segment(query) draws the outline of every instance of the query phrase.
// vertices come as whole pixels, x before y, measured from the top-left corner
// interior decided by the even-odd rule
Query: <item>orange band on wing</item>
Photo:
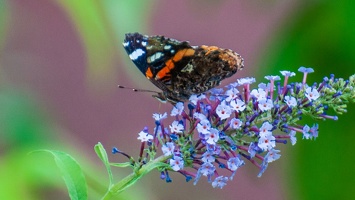
[[[149,66],[146,72],[146,77],[149,79],[153,78],[153,74],[150,68]]]
[[[204,54],[207,55],[210,53],[212,52],[210,51],[212,51],[220,49],[216,46],[209,46],[203,45],[200,47],[208,51]]]
[[[173,60],[175,62],[176,62],[180,61],[183,57],[190,56],[194,55],[195,51],[196,50],[192,49],[188,48],[190,49],[183,49],[179,51],[174,55]]]
[[[155,79],[159,80],[157,79],[162,79],[164,77],[168,76],[168,75],[172,68],[173,69],[175,67],[174,62],[173,63],[171,59],[169,60],[165,63],[165,65],[157,74],[155,78]]]
[[[186,49],[184,49],[180,50],[175,54],[173,58],[165,62],[165,66],[158,72],[155,78],[156,79],[162,79],[163,77],[170,76],[170,72],[175,66],[174,62],[175,63],[184,58],[182,57],[190,56],[194,55],[195,51],[194,49],[190,48]]]

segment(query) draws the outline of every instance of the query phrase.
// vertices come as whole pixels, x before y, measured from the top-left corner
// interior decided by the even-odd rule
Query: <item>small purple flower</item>
[[[230,103],[231,108],[235,111],[240,112],[244,111],[246,107],[245,103],[241,100],[239,99],[235,99],[237,100],[232,100]]]
[[[147,142],[148,140],[152,140],[153,138],[152,134],[151,136],[147,131],[146,133],[143,129],[143,131],[139,132],[139,136],[140,137],[136,138],[142,142]]]
[[[213,89],[209,90],[210,93],[215,96],[219,96],[223,94],[224,93],[224,89],[222,88],[211,88]]]
[[[232,171],[236,171],[237,169],[245,164],[245,162],[238,157],[231,157],[233,158],[229,158],[227,162],[228,169],[230,169]]]
[[[197,101],[201,100],[207,97],[203,94],[198,95],[194,94],[190,96],[189,100],[193,105],[197,105]]]
[[[282,156],[279,154],[277,154],[281,151],[279,150],[272,149],[270,150],[269,151],[265,157],[265,160],[269,163],[274,161],[280,158]]]
[[[182,102],[178,102],[174,107],[171,112],[171,116],[174,116],[181,115],[182,111],[183,113],[184,108],[184,104]]]
[[[310,131],[310,127],[307,125],[306,124],[303,128],[302,133],[303,131],[303,138],[308,139],[312,138],[311,137],[311,135],[309,131]]]
[[[259,83],[258,85],[258,89],[261,89],[265,91],[269,89],[268,88],[267,84],[263,83]]]
[[[153,114],[153,119],[154,117],[155,121],[160,121],[167,118],[167,113],[165,112],[164,114],[160,114],[156,113]]]
[[[241,85],[238,84],[238,82],[234,82],[229,84],[226,86],[228,89],[235,88],[236,88]]]
[[[210,131],[211,125],[209,120],[206,119],[201,121],[197,124],[197,131],[200,133],[204,134],[208,134]]]
[[[171,133],[182,133],[184,129],[184,126],[180,123],[178,122],[180,121],[173,121],[173,123],[169,126],[171,131]]]
[[[299,72],[303,72],[304,74],[302,84],[304,85],[306,82],[307,76],[309,73],[313,73],[315,71],[311,68],[306,68],[302,66],[302,68],[301,66],[298,70]]]
[[[212,183],[213,188],[219,187],[221,189],[225,186],[227,181],[228,181],[228,178],[223,176],[220,176],[216,178]]]
[[[318,93],[317,89],[309,87],[308,87],[305,92],[305,96],[311,101],[313,101],[319,98],[320,96],[319,91]]]
[[[194,94],[190,96],[189,101],[194,105],[196,105],[198,100],[199,100],[196,94]]]
[[[291,143],[293,145],[295,145],[297,141],[296,135],[296,131],[292,130],[291,130],[289,134]]]
[[[317,138],[318,136],[318,124],[314,124],[310,129],[311,137],[313,138]]]
[[[242,78],[237,80],[238,84],[241,85],[251,84],[255,82],[255,78],[251,77],[245,77],[247,78]]]
[[[242,125],[242,121],[241,120],[236,118],[232,118],[230,122],[230,127],[233,129],[240,129],[241,125]]]
[[[265,80],[266,79],[270,81],[276,81],[281,80],[280,77],[281,76],[277,76],[269,75],[270,76],[265,76]]]
[[[170,164],[171,168],[175,171],[179,171],[179,170],[183,169],[184,165],[184,161],[181,157],[177,156],[172,156],[174,157],[170,159]]]
[[[292,77],[296,75],[294,72],[286,71],[280,71],[283,76],[288,77]]]
[[[207,133],[205,138],[207,143],[213,145],[217,144],[216,143],[219,139],[219,131],[217,129],[213,128],[211,128],[209,133]]]
[[[248,149],[248,153],[249,153],[251,158],[253,158],[256,154],[257,153],[256,149],[259,148],[256,144],[257,143],[251,142]]]
[[[222,120],[229,118],[231,114],[231,107],[227,105],[226,105],[225,101],[223,104],[223,102],[217,106],[216,111],[217,114],[221,119]]]
[[[262,135],[259,139],[258,145],[262,150],[266,151],[271,149],[275,147],[276,146],[275,141],[275,137],[270,133],[272,132],[269,132],[263,136]]]
[[[257,98],[258,102],[259,101],[263,99],[266,99],[266,93],[264,89],[258,88],[260,89],[253,89],[250,94],[251,96]]]
[[[283,76],[285,77],[284,82],[282,93],[283,94],[285,95],[285,93],[287,90],[287,86],[289,77],[295,76],[295,73],[294,72],[286,71],[280,71]]]
[[[232,100],[236,99],[238,96],[239,91],[238,90],[237,88],[230,88],[230,89],[226,91],[225,95],[227,96],[226,101],[229,102]]]
[[[260,131],[259,133],[260,137],[265,136],[271,134],[271,130],[273,129],[272,123],[271,125],[270,123],[266,121],[266,122],[263,123],[259,130]]]
[[[162,151],[165,156],[168,156],[173,155],[175,148],[175,144],[172,142],[168,142],[162,146]]]
[[[206,148],[207,146],[206,151],[210,152],[214,155],[219,155],[221,152],[221,147],[217,145],[211,145],[207,144],[206,146]]]
[[[270,93],[270,98],[273,99],[274,86],[275,82],[276,81],[280,80],[280,77],[278,76],[265,76],[266,79],[270,81],[270,85],[268,87],[270,90],[269,89]]]
[[[215,173],[216,168],[210,163],[203,163],[200,168],[199,167],[198,173],[202,174],[204,176],[208,176],[213,175],[214,171]]]
[[[313,73],[314,72],[313,68],[308,68],[301,66],[298,70],[299,72],[308,73]]]
[[[262,112],[270,110],[273,106],[273,103],[271,99],[260,99],[262,100],[258,101],[258,106],[259,108]]]
[[[215,162],[215,157],[213,153],[214,152],[208,151],[207,151],[202,155],[202,159],[201,160],[205,163],[211,163]]]
[[[293,107],[297,106],[297,102],[295,97],[289,96],[285,96],[285,100],[284,100],[287,105],[292,108]]]

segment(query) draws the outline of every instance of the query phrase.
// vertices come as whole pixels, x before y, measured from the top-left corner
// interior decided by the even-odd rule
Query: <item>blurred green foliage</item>
[[[55,0],[62,8],[66,12],[79,36],[79,39],[82,41],[86,55],[86,69],[87,83],[89,84],[98,83],[109,80],[114,80],[114,56],[118,53],[114,51],[117,44],[113,43],[114,39],[110,31],[104,9],[99,1],[90,1],[80,0],[76,1],[68,0]]]
[[[64,137],[63,133],[53,124],[53,121],[29,93],[23,91],[19,91],[13,88],[12,90],[1,90],[0,93],[0,147],[1,151],[0,158],[0,199],[24,199],[28,200],[35,199],[62,199],[68,196],[64,181],[61,178],[60,170],[51,157],[46,154],[40,153],[29,153],[40,149],[59,149],[72,155],[79,164],[84,172],[88,185],[88,193],[89,199],[98,199],[106,192],[109,182],[104,166],[99,164],[100,170],[96,169],[98,164],[94,164],[83,154],[82,149],[77,149],[66,143],[64,138],[73,138],[73,136],[69,137]],[[141,199],[141,193],[124,193],[120,199]],[[60,160],[67,162],[65,157]],[[90,153],[94,156],[94,150]],[[97,163],[101,163],[97,158]]]
[[[101,163],[97,157],[98,164],[94,164],[88,160],[89,157],[83,156],[83,150],[65,143],[66,138],[73,137],[62,133],[63,127],[58,127],[50,111],[45,110],[46,106],[37,100],[36,91],[20,90],[12,85],[12,83],[0,78],[1,82],[0,91],[0,199],[62,199],[68,196],[60,171],[51,157],[45,154],[35,153],[28,153],[39,149],[59,149],[73,155],[83,169],[88,185],[88,193],[89,199],[98,199],[106,192],[109,182],[104,167],[100,170],[95,169]],[[132,1],[92,1],[80,0],[76,1],[64,0],[55,0],[51,2],[59,5],[69,18],[83,45],[86,56],[86,65],[87,85],[116,80],[116,73],[118,49],[122,50],[121,45],[121,38],[117,36],[129,31],[139,31],[143,29],[144,19],[150,13],[146,11],[150,2]],[[6,40],[6,32],[11,26],[13,8],[19,3],[0,0],[0,58],[1,60],[2,45]],[[141,193],[127,193],[121,195],[121,199],[142,199]],[[116,20],[120,23],[113,29],[111,23]],[[94,157],[94,149],[90,154]],[[6,76],[3,72],[0,76]],[[130,12],[136,10],[137,13]]]
[[[6,28],[8,12],[7,11],[7,5],[4,0],[0,0],[0,51],[2,46],[2,45],[4,41]],[[0,57],[1,59],[1,54]]]
[[[342,1],[302,1],[299,8],[295,8],[301,12],[296,12],[280,26],[266,48],[260,63],[261,69],[259,74],[279,74],[279,70],[292,70],[296,72],[299,66],[313,67],[316,71],[308,76],[308,83],[321,82],[323,77],[332,74],[339,78],[346,78],[355,73],[355,1],[349,0]],[[355,118],[355,105],[349,105],[347,114],[339,117],[338,121],[319,122],[320,126],[320,134],[316,141],[299,140],[297,145],[291,149],[295,155],[288,155],[289,164],[288,169],[292,176],[288,177],[290,196],[294,199],[352,199],[354,195],[352,190],[355,184],[355,174],[352,169],[355,162],[354,151],[351,144],[355,139],[351,126]],[[296,77],[292,77],[291,81],[295,80],[300,81],[302,76],[299,72]],[[312,124],[311,120],[304,119],[304,123]]]
[[[122,53],[119,59],[120,63],[126,63],[125,67],[126,66],[131,66],[131,62],[128,58],[122,47],[122,42],[124,38],[125,33],[134,32],[139,32],[147,34],[151,31],[149,29],[150,21],[156,5],[156,0],[143,1],[141,0],[106,0],[102,2],[108,19],[114,32],[115,36],[115,41],[117,40],[115,47]],[[137,75],[135,67],[129,67],[124,69],[120,66],[118,66],[121,72],[120,77],[126,76],[130,78],[135,80],[138,84],[144,85],[146,83],[144,79],[137,79],[135,76]],[[122,73],[128,71],[127,75]],[[117,66],[113,67],[117,68]]]
[[[0,131],[1,139],[0,144],[2,151],[0,159],[0,188],[2,188],[0,194],[0,199],[41,199],[45,194],[45,187],[48,193],[55,191],[55,185],[62,184],[58,176],[53,163],[48,158],[28,156],[29,152],[38,148],[54,145],[54,137],[55,129],[51,127],[49,122],[38,105],[31,99],[29,94],[17,92],[13,89],[8,91],[1,90],[0,97]]]
[[[117,59],[118,51],[123,51],[121,44],[125,33],[130,32],[139,32],[146,31],[146,25],[154,5],[154,0],[147,1],[135,0],[125,0],[117,1],[113,0],[97,1],[93,1],[79,0],[75,1],[69,0],[53,0],[59,4],[70,18],[84,45],[87,59],[87,83],[93,86],[99,82],[116,81],[116,76],[117,67],[116,63],[122,59]],[[122,72],[126,70],[119,70]],[[132,72],[127,75],[133,74]],[[128,68],[129,70],[133,68]]]

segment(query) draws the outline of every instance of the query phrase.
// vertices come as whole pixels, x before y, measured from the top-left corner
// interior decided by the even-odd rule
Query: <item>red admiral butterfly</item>
[[[137,33],[126,33],[123,45],[130,58],[144,75],[156,86],[163,91],[153,96],[163,102],[168,101],[172,103],[187,101],[192,94],[200,94],[220,84],[221,80],[230,77],[244,67],[243,62],[243,58],[235,52],[229,49],[224,49],[213,46],[190,46],[189,42],[185,41],[180,41],[162,36],[148,36]]]

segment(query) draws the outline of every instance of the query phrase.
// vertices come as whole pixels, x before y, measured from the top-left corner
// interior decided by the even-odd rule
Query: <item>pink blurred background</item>
[[[115,146],[133,156],[137,156],[139,151],[138,133],[147,125],[151,131],[154,127],[152,113],[170,112],[171,105],[158,103],[149,93],[135,93],[129,90],[121,90],[117,88],[118,84],[144,89],[157,90],[136,68],[125,53],[122,44],[124,33],[137,31],[150,35],[160,34],[180,40],[188,40],[193,45],[213,45],[232,49],[241,54],[245,60],[245,69],[233,77],[223,82],[223,86],[239,77],[256,76],[260,68],[264,69],[270,66],[260,66],[260,52],[265,53],[265,48],[277,29],[302,8],[299,1],[263,1],[259,0],[245,1],[224,0],[220,1],[187,0],[175,1],[132,1],[132,7],[124,7],[128,1],[95,1],[98,10],[105,14],[100,20],[105,23],[97,27],[97,22],[88,20],[84,26],[78,25],[75,15],[85,19],[85,12],[71,8],[70,1],[54,1],[42,0],[30,1],[12,0],[5,4],[7,12],[5,34],[0,52],[1,82],[3,86],[21,92],[23,96],[36,102],[38,112],[43,113],[56,134],[48,138],[48,143],[39,145],[38,148],[53,148],[70,153],[76,151],[92,164],[105,175],[105,170],[92,148],[98,142],[102,142],[108,151]],[[168,184],[160,180],[158,172],[152,173],[145,177],[125,193],[141,193],[147,199],[287,199],[290,194],[283,176],[288,170],[283,167],[287,159],[282,157],[280,161],[271,164],[265,174],[260,178],[256,177],[258,170],[249,163],[240,170],[235,177],[223,190],[212,189],[211,185],[202,180],[195,186],[186,182],[183,176],[173,174],[173,183]],[[118,177],[122,177],[131,171],[125,170],[114,170]],[[109,155],[112,161],[126,161],[123,157]],[[100,30],[105,37],[93,38]],[[140,2],[147,6],[136,10],[134,6],[139,6]],[[66,198],[64,189],[58,199]],[[280,149],[285,152],[292,147],[288,146]]]

